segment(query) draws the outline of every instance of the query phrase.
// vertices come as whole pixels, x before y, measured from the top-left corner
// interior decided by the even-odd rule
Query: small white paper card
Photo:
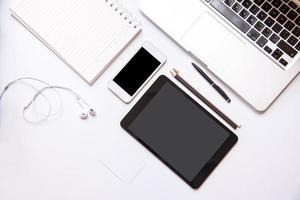
[[[110,139],[101,146],[101,150],[98,157],[99,161],[107,171],[122,182],[126,184],[130,183],[140,174],[141,174],[146,165],[145,158],[146,152],[143,146],[140,144],[130,136],[126,135],[127,136],[123,136],[116,138]]]

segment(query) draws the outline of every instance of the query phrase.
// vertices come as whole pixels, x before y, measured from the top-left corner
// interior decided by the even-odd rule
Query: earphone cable
[[[5,93],[10,87],[12,85],[20,81],[22,81],[32,88],[34,90],[38,92],[39,92],[39,89],[38,89],[31,84],[26,81],[27,80],[39,82],[45,85],[50,86],[50,84],[46,82],[36,78],[30,77],[22,77],[12,81],[6,85],[0,96],[0,103]],[[47,98],[45,94],[41,93],[41,94],[46,100],[48,104],[49,108],[47,114],[41,113],[37,111],[35,101],[33,102],[32,101],[25,106],[23,110],[23,116],[24,120],[32,123],[33,121],[26,119],[25,114],[26,109],[33,103],[33,107],[35,113],[39,115],[45,116],[45,118],[40,121],[42,121],[46,120],[50,117],[56,115],[59,111],[55,113],[52,113],[51,103],[50,102],[49,98]],[[61,113],[63,109],[63,105],[61,96],[57,90],[55,88],[54,91],[57,95],[59,99],[60,103],[60,113]]]

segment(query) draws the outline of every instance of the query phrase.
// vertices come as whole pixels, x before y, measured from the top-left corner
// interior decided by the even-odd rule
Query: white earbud
[[[95,115],[96,117],[96,111],[92,108],[89,109],[89,114],[94,117]]]
[[[80,118],[83,120],[84,120],[88,119],[88,113],[87,112],[83,112],[80,114]]]

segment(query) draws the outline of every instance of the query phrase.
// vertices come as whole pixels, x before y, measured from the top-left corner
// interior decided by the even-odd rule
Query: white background
[[[232,103],[228,104],[194,71],[190,64],[192,60],[184,51],[142,16],[138,9],[138,0],[125,0],[121,1],[142,21],[143,31],[100,78],[92,87],[87,84],[11,16],[9,12],[10,0],[0,0],[0,85],[1,89],[11,80],[24,76],[38,77],[52,84],[71,87],[85,98],[97,111],[97,117],[86,121],[79,120],[80,110],[71,94],[62,92],[64,103],[64,110],[61,116],[38,125],[27,124],[22,118],[22,108],[34,93],[29,88],[21,84],[14,85],[6,94],[0,105],[0,200],[42,200],[112,199],[207,199],[212,200],[219,199],[234,200],[232,199],[300,200],[300,79],[298,75],[266,113],[262,114],[256,112],[242,101],[227,87],[218,81],[226,90],[232,99]],[[165,74],[175,81],[168,72],[174,67],[178,68],[199,91],[233,119],[244,126],[236,132],[240,140],[198,190],[193,190],[154,156],[122,129],[119,124],[121,120],[146,90],[160,74]],[[168,61],[131,104],[125,105],[107,89],[107,83],[145,39],[151,41],[167,56]],[[106,168],[102,161],[112,164]],[[118,174],[118,178],[113,173]]]

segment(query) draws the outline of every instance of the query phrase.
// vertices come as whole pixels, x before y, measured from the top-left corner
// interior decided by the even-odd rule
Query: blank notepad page
[[[127,16],[127,13],[123,12],[118,6],[110,1],[102,0],[89,0],[85,1],[81,0],[23,0],[15,6],[11,8],[12,14],[15,17],[42,41],[57,55],[91,85],[109,65],[127,44],[140,32],[141,28]]]

